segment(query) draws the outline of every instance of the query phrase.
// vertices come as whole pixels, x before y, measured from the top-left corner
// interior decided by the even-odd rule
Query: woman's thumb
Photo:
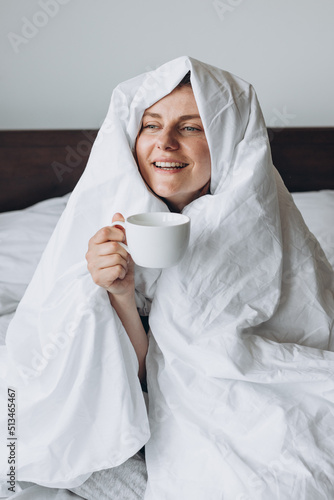
[[[121,221],[124,222],[125,220],[122,214],[120,213],[115,213],[112,219],[112,223],[113,222]]]

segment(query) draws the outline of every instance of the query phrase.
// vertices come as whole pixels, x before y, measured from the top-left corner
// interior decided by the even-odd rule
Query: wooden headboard
[[[24,208],[44,199],[61,196],[72,190],[84,170],[97,130],[44,130],[42,131],[0,131],[0,212]],[[318,128],[294,128],[268,129],[274,164],[279,171],[287,187],[291,192],[327,189],[334,189],[334,127]]]

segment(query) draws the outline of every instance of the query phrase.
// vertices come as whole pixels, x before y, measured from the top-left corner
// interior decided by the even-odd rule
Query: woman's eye
[[[187,126],[183,128],[185,129],[184,130],[192,132],[190,131],[199,131],[199,129],[191,126]]]
[[[145,125],[142,127],[145,129],[153,129],[157,128],[157,125],[149,124]]]

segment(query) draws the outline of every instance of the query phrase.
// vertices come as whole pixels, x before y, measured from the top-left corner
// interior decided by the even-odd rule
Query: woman
[[[10,372],[12,385],[29,387],[28,396],[21,390],[21,431],[20,478],[47,485],[73,489],[89,478],[128,462],[144,444],[148,478],[145,500],[268,499],[312,500],[332,497],[334,473],[331,457],[333,416],[333,273],[319,245],[311,235],[272,164],[266,129],[253,88],[233,75],[185,56],[118,86],[113,93],[109,112],[95,143],[87,167],[54,234],[33,281],[12,324],[8,342]],[[109,223],[137,212],[179,210],[191,218],[191,237],[187,253],[177,266],[161,271],[134,267],[130,257],[117,244],[127,236]],[[139,379],[144,381],[146,364],[149,406],[148,421]],[[149,316],[150,333],[147,341],[139,316]],[[174,90],[189,71],[192,85]],[[54,402],[67,400],[67,405],[54,412]],[[89,238],[88,265],[84,256]],[[28,438],[34,432],[35,442]]]
[[[201,119],[190,83],[190,76],[188,73],[180,84],[168,95],[147,109],[144,113],[141,128],[136,141],[135,154],[141,176],[153,193],[163,200],[171,211],[180,212],[192,201],[208,193],[211,175],[211,166],[210,153]],[[96,284],[100,285],[108,291],[110,302],[117,313],[127,332],[137,354],[139,365],[139,378],[144,384],[145,370],[145,361],[148,345],[147,337],[137,310],[135,299],[134,272],[134,264],[126,250],[116,242],[125,240],[124,231],[115,227],[104,227],[90,241],[87,255],[88,267]],[[122,214],[114,214],[113,221],[124,220]]]

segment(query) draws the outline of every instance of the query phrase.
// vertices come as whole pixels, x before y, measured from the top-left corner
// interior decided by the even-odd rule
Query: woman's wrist
[[[135,298],[135,294],[134,289],[133,291],[120,294],[114,294],[108,291],[108,294],[111,305],[115,307],[116,306],[118,305],[122,307],[123,306],[127,306],[127,307],[131,306],[136,305]]]

